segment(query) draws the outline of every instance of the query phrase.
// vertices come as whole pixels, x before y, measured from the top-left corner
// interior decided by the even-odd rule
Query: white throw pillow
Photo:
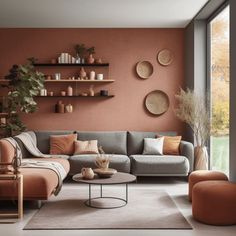
[[[144,138],[144,145],[143,154],[146,155],[163,155],[163,149],[164,137],[159,137],[161,138]]]

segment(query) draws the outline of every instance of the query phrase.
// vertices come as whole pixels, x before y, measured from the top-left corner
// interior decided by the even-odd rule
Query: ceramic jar
[[[97,78],[96,76],[97,80],[103,80],[103,74],[97,74]]]
[[[82,168],[81,171],[82,176],[84,179],[88,179],[89,180],[94,178],[94,173],[92,169],[90,168]]]
[[[66,105],[65,110],[67,113],[72,113],[73,111],[73,106],[71,104],[67,104],[69,105]]]
[[[59,114],[60,113],[64,113],[65,111],[65,105],[60,101],[58,109]]]
[[[73,88],[70,86],[68,86],[67,89],[67,96],[73,96]]]
[[[95,80],[95,71],[90,71],[89,79],[91,80]]]

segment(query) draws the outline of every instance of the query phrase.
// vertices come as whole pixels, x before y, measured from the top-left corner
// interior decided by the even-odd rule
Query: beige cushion
[[[74,155],[79,154],[97,154],[99,153],[98,148],[98,141],[96,140],[82,141],[78,140],[74,142],[75,148]]]
[[[161,138],[144,138],[144,145],[143,154],[146,155],[163,155],[163,147],[164,137],[159,137]]]

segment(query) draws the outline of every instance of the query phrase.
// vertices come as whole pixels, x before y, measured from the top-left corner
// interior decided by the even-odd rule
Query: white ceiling
[[[0,0],[0,27],[11,27],[54,28],[172,28],[185,27],[208,0]]]

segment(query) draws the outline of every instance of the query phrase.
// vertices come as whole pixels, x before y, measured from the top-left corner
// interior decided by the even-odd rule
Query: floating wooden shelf
[[[109,79],[99,80],[71,80],[63,79],[61,80],[46,80],[43,82],[48,83],[65,83],[63,82],[70,83],[111,83],[116,81],[114,80]],[[9,82],[9,80],[1,79],[0,80],[0,84],[7,83]]]
[[[109,66],[109,63],[103,63],[99,64],[95,63],[91,64],[86,63],[82,64],[70,63],[59,63],[61,64],[57,63],[55,64],[49,63],[35,63],[34,66],[47,67],[58,67],[58,66],[62,67],[60,66],[69,67],[77,66],[82,67],[105,67]]]
[[[94,96],[80,96],[82,95],[74,96],[63,96],[57,95],[59,96],[36,96],[34,97],[41,98],[111,98],[115,96],[115,95],[102,96],[98,95]]]
[[[0,79],[0,83],[8,83],[10,81],[5,79]]]
[[[114,80],[110,80],[106,79],[102,80],[69,80],[64,79],[60,80],[45,80],[46,83],[51,82],[56,82],[56,83],[61,82],[65,82],[80,83],[110,83],[116,81]]]
[[[8,116],[8,113],[3,113],[5,112],[1,113],[0,112],[0,116]]]

